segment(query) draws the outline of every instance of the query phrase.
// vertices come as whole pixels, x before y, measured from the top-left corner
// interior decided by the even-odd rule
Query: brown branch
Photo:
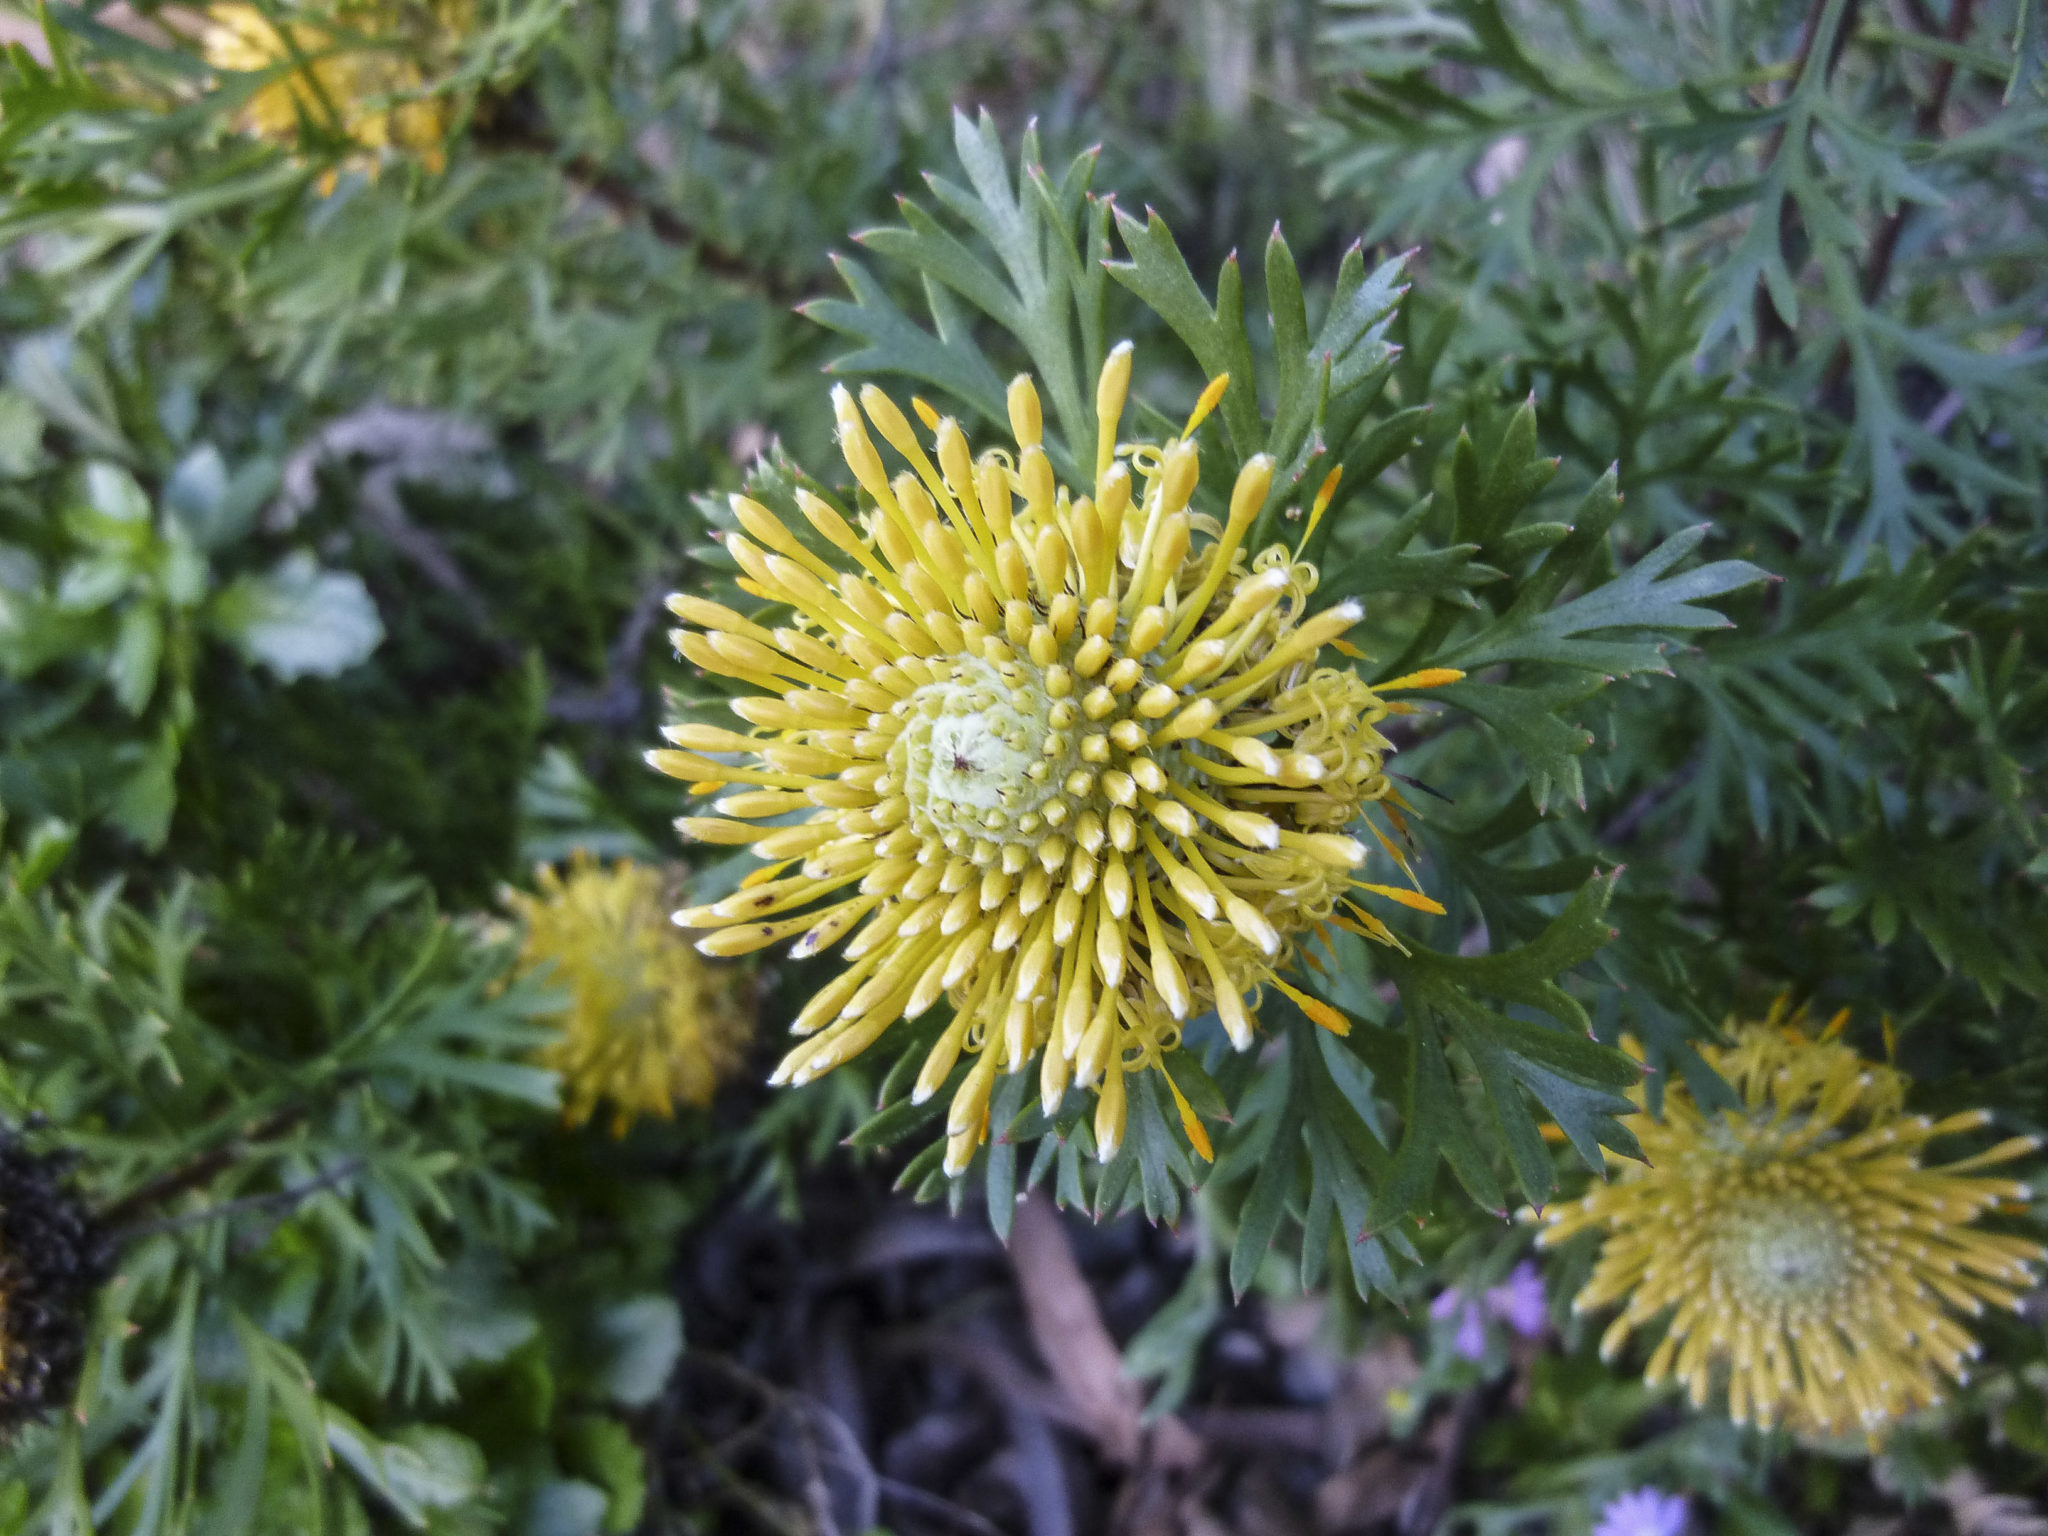
[[[1642,790],[1609,822],[1598,831],[1596,840],[1602,847],[1611,847],[1628,841],[1634,837],[1644,823],[1664,802],[1684,788],[1699,772],[1705,760],[1704,752],[1696,754],[1662,780]]]
[[[1887,283],[1912,205],[1903,199],[1878,229],[1861,287],[1864,304],[1874,304]],[[1958,71],[1954,59],[1945,57],[1937,61],[1929,95],[1918,104],[1914,122],[1916,138],[1927,139],[1937,133]],[[1838,343],[1820,387],[1822,401],[1834,400],[1845,383],[1852,359],[1847,340]],[[1973,20],[1975,0],[1951,0],[1950,16],[1942,34],[1945,41],[1959,45],[1967,35]]]
[[[626,177],[610,169],[591,155],[573,153],[543,130],[505,115],[472,129],[471,141],[482,149],[530,154],[552,162],[574,187],[624,220],[642,219],[658,241],[691,252],[702,270],[746,284],[773,298],[794,298],[774,277],[742,256],[717,244],[670,209],[648,197]]]
[[[1759,346],[1772,342],[1789,348],[1794,336],[1790,326],[1779,313],[1765,283],[1759,279],[1752,300]],[[1787,85],[1788,99],[1805,75],[1818,40],[1821,23],[1830,0],[1811,0]],[[1831,43],[1823,71],[1823,82],[1835,70],[1857,22],[1861,0],[1849,0]],[[1780,256],[1789,261],[1793,226],[1799,212],[1795,201],[1789,193],[1782,196],[1780,207]],[[1763,160],[1765,167],[1775,162],[1783,150],[1789,126],[1782,118],[1772,131]]]
[[[228,1201],[176,1216],[141,1222],[115,1231],[116,1240],[125,1240],[270,1210],[289,1210],[315,1195],[345,1185],[365,1169],[365,1159],[351,1158],[315,1178],[278,1190]]]
[[[245,1128],[240,1134],[147,1182],[101,1209],[98,1219],[110,1230],[130,1224],[140,1214],[205,1185],[232,1166],[253,1145],[275,1139],[297,1125],[307,1114],[305,1105],[291,1105]]]

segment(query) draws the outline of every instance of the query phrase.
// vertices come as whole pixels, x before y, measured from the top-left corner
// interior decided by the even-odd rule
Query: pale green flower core
[[[1050,803],[1062,797],[1062,782],[1080,763],[1071,738],[1056,730],[1049,716],[1059,705],[1047,695],[1041,670],[1021,660],[998,665],[973,656],[953,662],[953,675],[917,690],[910,701],[913,714],[888,754],[892,772],[900,776],[917,829],[938,836],[950,851],[972,855],[983,844],[976,862],[987,862],[996,845],[1016,841],[1035,847]],[[1074,712],[1072,701],[1064,701],[1063,714]]]
[[[1713,1240],[1717,1267],[1739,1292],[1757,1298],[1791,1302],[1816,1300],[1840,1288],[1849,1278],[1855,1262],[1855,1240],[1828,1203],[1795,1194],[1741,1200],[1726,1213]]]

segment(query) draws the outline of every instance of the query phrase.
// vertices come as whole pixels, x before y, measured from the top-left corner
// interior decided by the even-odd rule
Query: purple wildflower
[[[1543,1331],[1547,1322],[1547,1301],[1544,1283],[1534,1262],[1524,1260],[1518,1264],[1503,1283],[1487,1290],[1484,1299],[1487,1311],[1504,1321],[1522,1337],[1535,1337]]]
[[[1452,1343],[1455,1352],[1475,1362],[1483,1358],[1487,1341],[1486,1322],[1488,1316],[1503,1321],[1524,1338],[1540,1335],[1547,1323],[1547,1298],[1540,1272],[1531,1261],[1520,1262],[1504,1282],[1474,1296],[1459,1287],[1447,1287],[1431,1303],[1430,1316],[1439,1321],[1458,1319]]]
[[[1486,1336],[1481,1310],[1476,1304],[1466,1303],[1453,1343],[1456,1350],[1468,1360],[1479,1361],[1485,1354]]]
[[[1483,1313],[1479,1302],[1468,1298],[1460,1288],[1450,1286],[1433,1301],[1430,1310],[1432,1318],[1440,1321],[1456,1316],[1459,1322],[1452,1341],[1454,1350],[1469,1360],[1478,1361],[1484,1357],[1486,1339]]]
[[[1681,1536],[1687,1525],[1688,1505],[1684,1495],[1665,1493],[1658,1489],[1646,1486],[1614,1498],[1602,1510],[1592,1536]]]

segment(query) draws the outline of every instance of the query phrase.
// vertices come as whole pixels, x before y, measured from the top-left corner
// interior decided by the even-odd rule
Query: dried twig
[[[344,1160],[318,1177],[268,1193],[234,1199],[175,1216],[130,1225],[115,1234],[119,1241],[264,1211],[289,1210],[314,1195],[346,1184],[364,1170],[365,1160],[359,1157]]]
[[[1172,1527],[1187,1496],[1188,1475],[1202,1465],[1208,1449],[1179,1417],[1167,1416],[1147,1426],[1142,1419],[1142,1388],[1124,1372],[1122,1356],[1103,1321],[1093,1293],[1074,1258],[1065,1229],[1051,1199],[1039,1190],[1017,1209],[1009,1247],[1033,1342],[1105,1461],[1133,1470],[1118,1496],[1112,1529],[1140,1534]]]
[[[1106,1459],[1127,1467],[1138,1460],[1142,1442],[1140,1386],[1124,1373],[1121,1353],[1107,1330],[1090,1289],[1075,1260],[1058,1213],[1049,1197],[1038,1191],[1016,1209],[1009,1252],[1034,1342],[1052,1375],[1072,1403],[1078,1417]]]
[[[1000,1529],[984,1517],[952,1501],[911,1484],[884,1476],[878,1478],[879,1491],[884,1502],[902,1505],[951,1524],[973,1536],[1005,1536]]]
[[[1435,1454],[1433,1462],[1404,1498],[1398,1523],[1401,1536],[1426,1536],[1436,1530],[1452,1500],[1458,1468],[1466,1445],[1481,1418],[1481,1394],[1477,1388],[1468,1388],[1457,1396],[1449,1413],[1434,1426],[1430,1437]]]
[[[761,1401],[766,1411],[737,1435],[715,1444],[698,1440],[699,1453],[722,1482],[733,1483],[724,1461],[772,1426],[784,1425],[794,1432],[773,1435],[774,1447],[796,1455],[798,1490],[819,1536],[858,1536],[877,1524],[883,1481],[857,1437],[839,1414],[811,1395],[775,1384],[731,1357],[711,1351],[692,1350],[687,1357],[691,1364],[707,1368]]]
[[[372,404],[330,421],[289,457],[283,470],[281,493],[267,516],[273,526],[291,527],[317,500],[319,470],[326,465],[361,458],[367,465],[356,487],[362,523],[455,603],[484,646],[506,665],[520,665],[524,652],[505,635],[489,605],[445,545],[430,531],[413,522],[405,510],[401,486],[413,482],[436,484],[501,498],[513,492],[511,474],[496,459],[496,441],[485,428],[448,413]]]
[[[510,471],[499,461],[497,441],[488,429],[453,414],[372,404],[330,421],[290,456],[283,471],[281,491],[268,516],[273,526],[290,527],[316,504],[320,469],[351,460],[364,464],[355,488],[361,525],[392,549],[455,604],[481,644],[502,666],[523,666],[526,651],[506,633],[487,600],[443,541],[408,515],[402,493],[407,484],[422,483],[503,499],[516,488]],[[645,698],[637,677],[639,656],[677,574],[664,568],[645,583],[607,654],[605,678],[594,688],[575,688],[552,678],[546,710],[552,719],[619,730],[637,722]]]
[[[182,1194],[203,1187],[234,1164],[252,1145],[273,1140],[299,1124],[308,1112],[304,1104],[289,1105],[250,1125],[213,1148],[147,1182],[103,1208],[98,1217],[108,1230],[118,1230],[143,1212],[165,1204]]]
[[[777,1536],[816,1536],[801,1512],[757,1488],[734,1472],[694,1430],[685,1424],[677,1431],[692,1452],[692,1465],[704,1471],[716,1486],[716,1494],[736,1506]]]

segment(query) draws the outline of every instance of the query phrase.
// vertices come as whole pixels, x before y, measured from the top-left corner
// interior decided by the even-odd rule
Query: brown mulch
[[[1041,1193],[1020,1207],[1007,1251],[976,1207],[958,1217],[887,1194],[879,1177],[841,1166],[812,1181],[801,1227],[735,1203],[685,1236],[676,1278],[690,1349],[648,1427],[663,1505],[705,1533],[859,1536],[878,1526],[903,1536],[1422,1536],[1449,1507],[1465,1443],[1481,1411],[1476,1397],[1454,1403],[1408,1442],[1390,1441],[1381,1404],[1415,1369],[1399,1341],[1347,1360],[1326,1348],[1316,1303],[1275,1306],[1255,1299],[1228,1311],[1205,1339],[1194,1388],[1179,1414],[1146,1421],[1147,1390],[1122,1374],[1121,1348],[1179,1287],[1199,1247],[1191,1234],[1059,1213]]]

